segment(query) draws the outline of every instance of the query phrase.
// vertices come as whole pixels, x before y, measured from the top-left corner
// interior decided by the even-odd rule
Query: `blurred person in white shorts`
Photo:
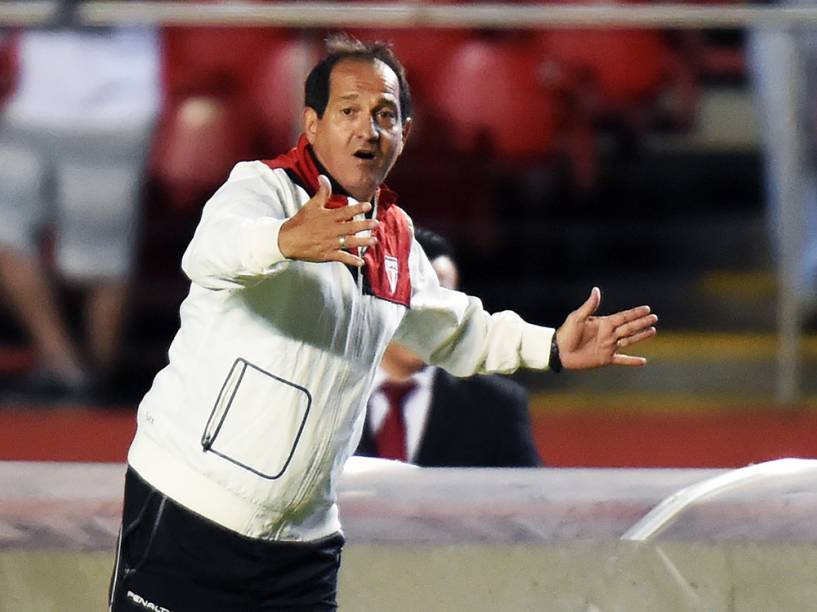
[[[0,242],[0,279],[8,304],[32,340],[38,361],[22,390],[40,399],[84,396],[93,381],[101,381],[116,361],[139,217],[138,210],[142,178],[155,121],[161,102],[159,34],[153,28],[61,28],[21,32],[18,42],[19,74],[16,87],[0,120]],[[57,298],[58,281],[86,291],[83,316],[87,347],[75,342],[66,325]],[[42,257],[45,231],[53,230],[53,273]]]

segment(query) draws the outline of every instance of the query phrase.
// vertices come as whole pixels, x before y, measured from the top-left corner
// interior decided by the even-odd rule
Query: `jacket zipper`
[[[238,359],[233,365],[229,373],[218,399],[218,403],[212,412],[207,422],[201,441],[202,446],[205,451],[210,449],[216,436],[220,430],[227,411],[233,400],[246,368],[239,365],[241,363]]]
[[[299,508],[312,490],[323,461],[326,450],[331,441],[331,435],[321,435],[320,440],[320,446],[316,451],[316,455],[319,459],[305,476],[301,486],[291,502],[282,510],[282,516],[287,516],[290,512]],[[356,298],[352,305],[353,310],[350,319],[353,323],[359,320],[356,310],[362,307],[360,300],[363,296],[363,267],[358,267],[356,280],[357,292]],[[360,350],[360,331],[353,326],[351,351],[354,355]],[[328,433],[334,432],[341,410],[334,410],[332,414],[332,420],[327,428],[322,428],[321,431]],[[274,536],[278,537],[285,527],[285,523],[281,523]],[[375,197],[372,218],[376,218],[377,210],[377,202]],[[343,388],[348,380],[348,373],[342,380],[339,386]],[[361,248],[360,253],[361,257],[365,252],[365,248]]]

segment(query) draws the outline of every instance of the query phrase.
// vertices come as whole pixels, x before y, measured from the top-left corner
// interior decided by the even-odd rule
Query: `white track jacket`
[[[487,313],[478,299],[440,287],[430,262],[414,240],[409,217],[393,203],[394,194],[382,186],[375,204],[378,244],[364,252],[365,265],[360,271],[336,262],[320,263],[286,260],[277,248],[278,228],[301,208],[316,190],[318,169],[304,138],[297,148],[273,162],[240,162],[205,207],[194,236],[183,257],[182,268],[192,283],[180,310],[181,326],[169,350],[169,364],[159,372],[139,407],[137,432],[129,452],[129,463],[146,481],[189,510],[245,536],[280,541],[313,541],[340,530],[336,502],[336,483],[346,460],[358,443],[376,368],[388,342],[395,338],[428,361],[460,376],[513,371],[520,367],[547,369],[553,329],[529,325],[513,312]],[[352,198],[333,196],[330,205],[348,205]]]

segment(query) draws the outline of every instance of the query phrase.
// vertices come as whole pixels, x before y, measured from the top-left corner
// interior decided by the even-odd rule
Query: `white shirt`
[[[429,366],[411,376],[410,380],[415,383],[416,387],[412,393],[406,398],[404,405],[404,419],[406,427],[406,434],[407,456],[409,462],[414,462],[424,433],[431,400],[433,379],[437,367]],[[383,384],[390,380],[382,368],[378,368],[374,381],[374,390],[368,404],[368,426],[375,437],[381,428],[389,410],[389,403],[382,389]]]
[[[21,34],[18,48],[19,72],[17,87],[6,107],[6,115],[12,121],[36,127],[69,128],[75,127],[108,128],[124,125],[137,125],[153,120],[161,105],[161,60],[159,34],[154,28],[112,28],[103,32],[61,30],[55,31],[29,30]]]

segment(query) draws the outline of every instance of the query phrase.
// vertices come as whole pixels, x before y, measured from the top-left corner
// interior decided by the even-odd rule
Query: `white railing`
[[[592,4],[581,5],[492,3],[479,5],[426,3],[420,1],[400,3],[322,2],[227,2],[200,4],[187,2],[127,1],[80,2],[77,12],[80,21],[88,25],[106,25],[128,23],[219,25],[226,24],[257,25],[275,25],[285,27],[341,27],[345,26],[538,28],[569,27],[607,27],[611,26],[711,29],[757,27],[799,27],[817,24],[817,7],[796,7],[695,5],[675,3],[640,5]],[[32,1],[0,2],[0,24],[11,25],[44,24],[57,13],[59,1]]]

